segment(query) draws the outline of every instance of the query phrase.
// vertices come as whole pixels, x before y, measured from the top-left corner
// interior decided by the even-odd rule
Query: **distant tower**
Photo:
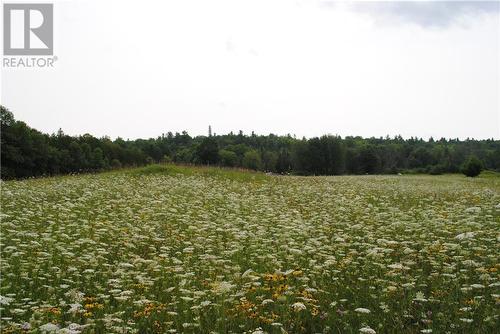
[[[210,138],[212,136],[212,132],[211,127],[209,124],[208,135]]]

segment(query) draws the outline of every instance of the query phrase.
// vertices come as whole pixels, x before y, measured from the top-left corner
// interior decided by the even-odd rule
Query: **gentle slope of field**
[[[153,166],[147,168],[91,175],[71,176],[2,182],[1,263],[0,305],[2,333],[29,331],[72,333],[263,333],[495,333],[500,329],[498,308],[500,301],[499,261],[500,249],[500,178],[492,176],[470,179],[457,175],[435,176],[383,176],[285,177],[218,169]]]

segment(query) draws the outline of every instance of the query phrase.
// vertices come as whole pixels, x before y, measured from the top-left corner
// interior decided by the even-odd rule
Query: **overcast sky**
[[[1,69],[1,103],[13,111],[17,118],[42,131],[51,133],[60,128],[72,135],[88,133],[98,136],[133,138],[155,137],[165,132],[186,130],[191,134],[206,134],[209,123],[217,134],[241,130],[247,133],[253,130],[259,134],[293,134],[310,137],[326,134],[373,136],[395,136],[500,138],[500,18],[498,2],[362,2],[254,0],[243,1],[231,0],[125,1],[87,0],[83,1],[54,1],[55,37],[54,53],[59,58],[53,69]]]

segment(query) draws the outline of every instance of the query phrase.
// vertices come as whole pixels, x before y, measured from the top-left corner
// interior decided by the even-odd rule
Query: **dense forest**
[[[243,134],[240,130],[238,134],[198,136],[192,138],[187,132],[163,134],[156,138],[131,140],[103,138],[97,138],[87,134],[77,137],[66,135],[61,129],[55,134],[45,134],[31,128],[22,121],[16,121],[12,113],[1,105],[1,178],[5,179],[96,171],[131,166],[137,166],[158,162],[171,162],[189,164],[205,164],[252,169],[277,173],[287,173],[303,175],[365,174],[409,172],[437,174],[458,172],[466,160],[472,156],[477,157],[486,169],[500,171],[500,140],[486,140],[430,139],[426,141],[419,138],[404,139],[400,136],[381,138],[342,137],[329,135],[307,139],[290,136]]]

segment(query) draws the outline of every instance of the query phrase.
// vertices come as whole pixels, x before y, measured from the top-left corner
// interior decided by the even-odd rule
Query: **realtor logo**
[[[3,38],[4,42],[3,47],[4,51],[4,55],[53,55],[53,4],[45,4],[41,3],[29,4],[12,3],[3,5],[3,20],[4,24],[3,28],[4,34]]]

